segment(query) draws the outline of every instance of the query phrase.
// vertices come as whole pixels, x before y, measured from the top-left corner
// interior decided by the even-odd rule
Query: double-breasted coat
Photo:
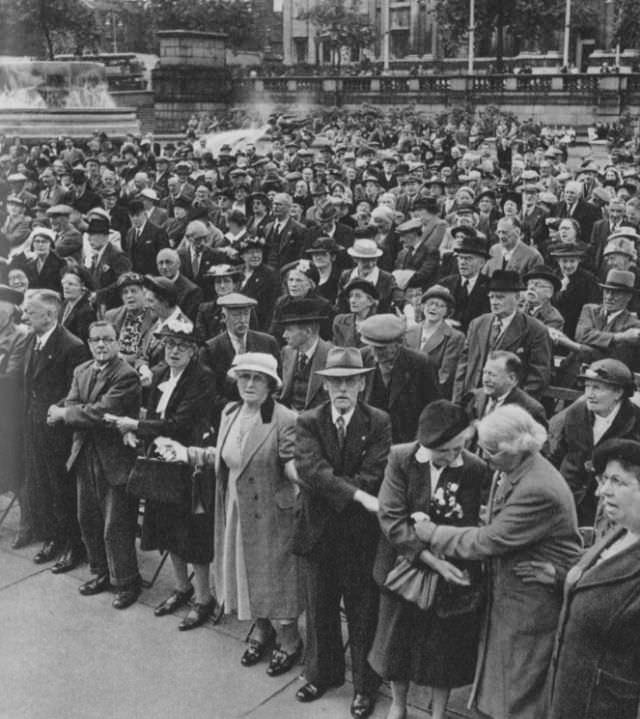
[[[439,525],[426,537],[419,522],[416,528],[417,537],[428,540],[432,552],[452,558],[488,560],[489,579],[488,597],[481,634],[475,679],[469,703],[493,719],[539,719],[545,716],[545,680],[551,658],[561,601],[553,587],[541,584],[524,584],[515,573],[514,566],[521,561],[547,561],[564,571],[577,560],[581,546],[573,498],[566,482],[547,460],[536,452],[525,457],[519,466],[493,483],[488,506],[488,523],[480,528],[461,528]]]
[[[566,577],[563,605],[559,620],[554,655],[549,676],[550,707],[545,715],[551,719],[600,719],[607,717],[618,719],[636,719],[640,701],[640,653],[637,640],[640,635],[640,543],[636,543],[599,563],[601,552],[622,536],[624,529],[615,529],[588,551]]]

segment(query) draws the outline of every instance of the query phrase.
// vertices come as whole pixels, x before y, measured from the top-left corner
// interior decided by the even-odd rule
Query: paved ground
[[[238,664],[249,625],[227,617],[217,626],[210,625],[184,634],[177,630],[178,617],[155,618],[151,609],[171,591],[171,573],[166,565],[153,588],[145,590],[139,602],[123,612],[111,608],[111,594],[82,597],[77,586],[89,576],[86,567],[66,575],[51,575],[48,565],[39,567],[30,560],[38,545],[16,551],[9,548],[18,517],[13,509],[0,529],[0,719],[181,719],[194,716],[210,719],[233,719],[243,717],[254,719],[348,719],[352,688],[349,681],[340,689],[333,690],[311,705],[300,705],[292,696],[301,682],[300,667],[283,677],[272,679],[264,673],[264,663],[247,670]],[[421,691],[415,695],[409,719],[427,718],[428,697]],[[158,564],[158,554],[140,553],[141,572],[148,580]],[[388,690],[385,686],[373,717],[384,719],[389,705]],[[469,716],[461,711],[466,692],[457,692],[452,700],[452,717]],[[8,504],[6,495],[0,498],[0,512]]]

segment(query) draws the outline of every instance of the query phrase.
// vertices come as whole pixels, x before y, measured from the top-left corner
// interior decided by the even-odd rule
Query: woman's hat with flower
[[[169,319],[164,323],[159,331],[154,333],[154,337],[159,339],[172,338],[196,343],[193,324],[187,317],[174,317]]]

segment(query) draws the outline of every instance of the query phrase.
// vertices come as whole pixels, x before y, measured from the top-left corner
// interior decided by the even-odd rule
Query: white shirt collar
[[[331,405],[331,409],[332,421],[335,426],[338,417],[340,416],[343,418],[345,426],[345,431],[348,426],[355,411],[355,407],[348,412],[343,414],[339,413],[334,407],[335,406]]]
[[[470,293],[474,288],[479,276],[479,273],[471,277],[469,277],[465,278],[461,276],[461,280],[462,282],[466,281],[466,285],[468,293]]]
[[[498,318],[500,321],[502,329],[502,332],[506,331],[506,330],[512,321],[515,316],[517,312],[517,310],[511,314],[506,317],[502,318]]]
[[[36,335],[36,344],[41,350],[45,346],[52,334],[55,330],[58,324],[55,324],[52,328],[41,335]]]
[[[319,342],[319,338],[317,338],[311,347],[304,352],[309,362],[311,361],[314,355],[317,348]]]

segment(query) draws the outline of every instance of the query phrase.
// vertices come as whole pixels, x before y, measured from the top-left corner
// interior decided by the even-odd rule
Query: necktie
[[[196,252],[195,252],[192,259],[192,266],[193,276],[196,277],[198,276],[200,267],[200,253]]]
[[[92,367],[90,376],[89,380],[88,391],[88,397],[90,396],[96,384],[99,373],[99,369],[96,367]]]
[[[461,282],[461,294],[463,299],[467,299],[469,294],[468,287],[468,280],[464,277]]]
[[[303,352],[298,352],[298,368],[300,374],[304,374],[308,361],[307,355]]]
[[[95,251],[92,256],[91,265],[91,270],[92,272],[96,270],[98,263],[99,254]]]
[[[489,414],[494,410],[496,405],[496,401],[494,397],[490,397],[485,407],[484,416],[488,415]]]
[[[496,317],[494,320],[491,331],[490,342],[490,349],[495,349],[502,332],[502,324],[500,319]]]
[[[336,420],[335,424],[337,433],[339,447],[342,450],[345,441],[346,431],[345,422],[343,416],[339,415]]]
[[[508,261],[506,255],[503,255],[502,264],[501,270],[506,270]]]

